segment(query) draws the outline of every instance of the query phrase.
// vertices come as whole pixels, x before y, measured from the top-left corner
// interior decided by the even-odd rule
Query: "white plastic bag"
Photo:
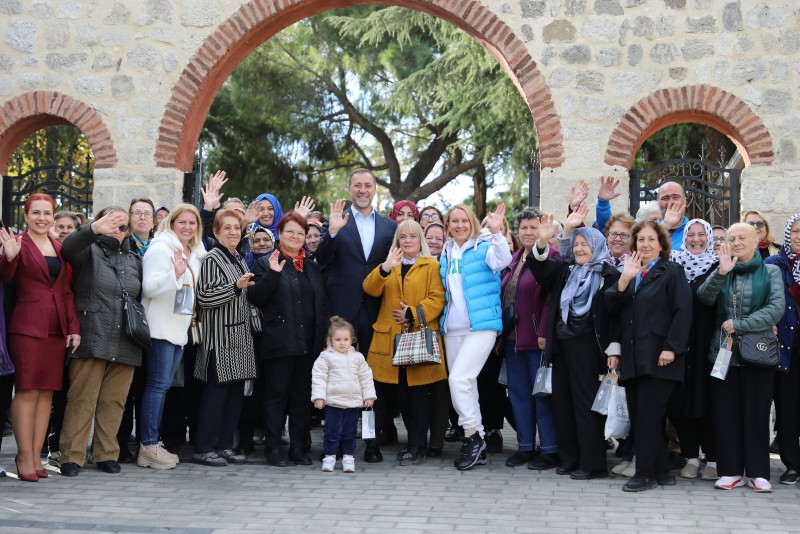
[[[538,368],[532,393],[534,397],[548,396],[552,394],[552,368],[544,363]]]
[[[369,439],[376,439],[375,422],[375,413],[371,408],[366,410],[362,411],[361,425],[362,429],[362,439],[366,440]]]
[[[608,406],[608,414],[605,426],[605,439],[616,438],[618,439],[627,437],[631,427],[626,398],[625,388],[618,385],[613,385],[611,391],[610,400]]]
[[[609,403],[611,399],[611,394],[613,387],[617,384],[618,376],[616,370],[609,370],[602,381],[599,387],[592,406],[591,410],[601,414],[602,415],[607,415]]]

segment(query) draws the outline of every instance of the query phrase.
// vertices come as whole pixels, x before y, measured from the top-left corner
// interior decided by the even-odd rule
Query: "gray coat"
[[[257,374],[254,347],[251,330],[251,306],[247,299],[247,289],[241,290],[235,286],[237,280],[248,270],[244,260],[238,260],[237,265],[216,245],[204,258],[197,282],[197,303],[201,324],[202,343],[198,351],[194,373],[194,377],[207,383],[210,379],[213,383],[227,383],[255,378]],[[212,378],[208,376],[210,358],[215,358],[216,376]]]
[[[130,251],[128,240],[119,241],[113,238],[94,234],[90,225],[86,225],[64,239],[61,253],[72,268],[73,289],[76,310],[80,324],[81,344],[71,358],[96,358],[140,367],[142,360],[142,348],[126,334],[124,304],[120,283],[111,262],[115,263],[128,293],[135,298],[139,297],[141,289],[142,267],[140,258]]]
[[[766,265],[770,278],[770,291],[768,299],[762,308],[754,310],[752,302],[752,276],[748,274],[738,276],[736,285],[737,289],[737,315],[742,318],[733,320],[734,330],[737,334],[756,333],[767,335],[773,335],[773,328],[781,319],[785,310],[785,301],[783,284],[779,267],[772,265]],[[705,304],[710,305],[715,303],[727,276],[732,276],[732,272],[721,276],[715,268],[697,291],[697,298]],[[715,361],[720,348],[726,337],[719,329],[713,336],[709,353],[709,360]],[[726,301],[728,318],[734,318],[732,299],[729,295]],[[730,366],[743,366],[735,350],[730,360]]]

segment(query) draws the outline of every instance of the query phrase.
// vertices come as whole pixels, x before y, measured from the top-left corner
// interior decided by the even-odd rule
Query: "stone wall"
[[[571,183],[610,174],[627,181],[628,157],[653,129],[672,122],[691,120],[713,125],[728,134],[747,152],[751,164],[743,173],[742,206],[763,209],[775,225],[800,208],[796,165],[800,130],[799,80],[800,72],[800,4],[797,0],[761,2],[746,0],[387,0],[395,5],[414,5],[457,24],[488,46],[516,82],[531,108],[543,144],[542,207],[561,212]],[[347,2],[343,0],[132,0],[103,2],[74,0],[0,0],[0,173],[21,136],[44,124],[70,121],[92,130],[93,148],[107,151],[97,162],[95,202],[98,206],[122,202],[134,195],[148,195],[167,205],[179,199],[182,173],[205,111],[192,108],[195,99],[212,99],[215,88],[251,50],[270,35],[301,18]],[[615,208],[625,209],[627,198],[615,200]],[[78,103],[88,108],[76,118]]]

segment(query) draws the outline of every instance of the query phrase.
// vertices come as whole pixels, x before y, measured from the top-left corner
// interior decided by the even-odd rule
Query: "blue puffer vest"
[[[788,373],[791,362],[792,348],[795,333],[794,329],[798,322],[798,313],[797,306],[793,297],[788,290],[793,282],[791,271],[791,265],[788,256],[782,247],[778,254],[771,256],[765,260],[765,264],[778,266],[781,271],[781,275],[784,285],[786,304],[786,310],[784,315],[777,325],[780,350],[780,362],[777,370]]]
[[[492,245],[491,241],[479,240],[474,246],[464,251],[462,258],[462,283],[471,327],[471,331],[493,330],[499,334],[502,332],[501,279],[500,273],[495,273],[486,265],[486,256],[489,249]],[[441,254],[440,263],[440,273],[445,291],[447,304],[450,299],[450,292],[447,282],[448,259],[446,251]],[[440,320],[441,333],[446,334],[445,325],[449,306],[446,304]]]

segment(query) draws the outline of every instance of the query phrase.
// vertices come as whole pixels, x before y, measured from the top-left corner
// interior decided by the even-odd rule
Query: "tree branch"
[[[478,167],[482,164],[482,159],[475,158],[447,168],[437,177],[433,180],[416,189],[408,198],[415,202],[436,192],[461,174],[465,173]]]

